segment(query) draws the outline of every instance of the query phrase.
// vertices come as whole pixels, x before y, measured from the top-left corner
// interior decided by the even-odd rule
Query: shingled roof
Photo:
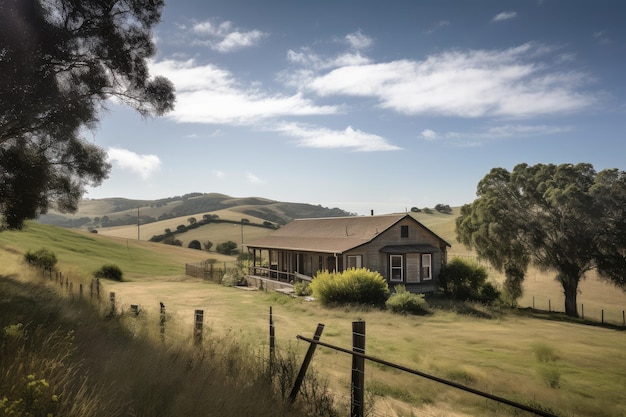
[[[326,218],[296,219],[270,235],[253,241],[246,244],[249,248],[284,249],[325,253],[341,253],[369,242],[381,233],[406,217],[410,218],[439,239],[446,247],[450,245],[420,223],[407,214],[389,214],[391,215],[357,216]]]

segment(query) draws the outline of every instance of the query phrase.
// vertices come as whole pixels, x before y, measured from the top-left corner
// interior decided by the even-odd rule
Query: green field
[[[0,275],[19,274],[25,267],[19,262],[24,251],[46,246],[58,255],[61,270],[79,276],[87,276],[103,263],[117,263],[130,280],[122,283],[106,282],[104,290],[116,292],[119,311],[128,311],[131,304],[139,304],[147,315],[156,335],[159,302],[164,302],[168,312],[167,338],[179,340],[191,337],[193,310],[204,309],[207,334],[217,333],[242,338],[264,348],[268,343],[268,310],[273,308],[279,349],[294,349],[301,355],[308,347],[306,343],[295,339],[297,334],[311,337],[318,323],[326,324],[322,341],[347,348],[351,346],[351,322],[360,319],[367,323],[367,353],[374,356],[524,403],[547,408],[560,415],[575,416],[626,416],[626,401],[622,393],[626,382],[626,358],[624,354],[624,331],[587,325],[528,317],[524,314],[500,313],[479,308],[455,311],[435,309],[432,315],[417,317],[348,308],[326,309],[318,304],[273,293],[246,291],[184,277],[184,263],[205,259],[209,253],[160,244],[102,236],[30,223],[24,232],[0,232]],[[434,383],[376,365],[367,365],[366,386],[375,398],[377,415],[421,415],[513,415],[511,410]],[[313,365],[330,383],[340,402],[349,399],[350,359],[327,349],[318,349]],[[596,302],[618,310],[624,308],[624,294],[591,278],[582,289],[586,300],[597,296]],[[525,289],[557,292],[549,276],[530,276]],[[422,224],[434,219],[430,227],[445,237],[451,216],[423,214]],[[239,230],[232,230],[235,242]]]

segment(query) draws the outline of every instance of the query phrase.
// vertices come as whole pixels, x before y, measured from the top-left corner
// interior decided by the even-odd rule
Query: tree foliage
[[[221,254],[228,255],[234,255],[237,251],[237,244],[234,242],[229,240],[229,241],[224,242],[220,243],[216,246],[216,252]]]
[[[95,128],[106,101],[112,97],[136,109],[143,115],[162,115],[174,107],[174,86],[164,77],[149,77],[148,60],[155,52],[151,28],[160,20],[164,0],[113,0],[105,2],[98,0],[60,0],[53,2],[41,0],[2,0],[0,4],[0,164],[0,212],[7,227],[20,229],[25,219],[35,218],[53,206],[63,212],[74,212],[87,185],[99,185],[107,176],[110,169],[104,150],[80,137],[83,130]]]
[[[563,287],[565,298],[565,313],[577,317],[577,304],[578,284],[590,270],[596,269],[600,276],[622,288],[626,287],[626,172],[611,168],[597,173],[591,164],[557,164],[517,165],[511,173],[502,168],[495,168],[478,183],[476,201],[462,207],[460,216],[456,222],[458,240],[477,251],[479,256],[487,260],[497,269],[506,272],[505,290],[514,295],[521,295],[521,285],[530,262],[545,270],[556,272],[556,279]]]

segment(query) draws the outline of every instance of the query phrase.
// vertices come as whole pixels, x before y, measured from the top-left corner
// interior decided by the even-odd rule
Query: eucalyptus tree
[[[173,109],[175,99],[173,85],[166,78],[149,76],[148,60],[155,52],[152,29],[160,20],[164,0],[1,0],[0,5],[0,134],[0,213],[6,226],[20,229],[25,219],[35,218],[53,205],[62,211],[74,212],[87,185],[98,185],[107,177],[110,169],[104,150],[84,139],[81,133],[96,127],[101,113],[110,97],[131,106],[144,116],[161,115]]]
[[[497,269],[505,273],[506,280],[505,287],[515,295],[521,295],[521,286],[528,267],[531,263],[544,270],[555,272],[557,281],[561,284],[565,298],[565,313],[570,316],[578,316],[577,299],[579,282],[590,271],[595,269],[601,277],[610,281],[622,289],[626,289],[626,172],[615,169],[608,169],[597,173],[591,164],[556,164],[518,165],[510,172],[502,168],[495,168],[478,183],[476,201],[462,207],[460,216],[456,221],[457,239],[468,247],[475,249],[480,257],[486,259]]]

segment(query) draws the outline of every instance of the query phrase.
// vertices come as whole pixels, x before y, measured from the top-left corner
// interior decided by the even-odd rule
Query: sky
[[[511,170],[519,163],[592,163],[597,171],[609,168],[626,169],[626,3],[622,0],[581,1],[577,0],[414,0],[410,1],[340,0],[168,0],[154,35],[158,51],[150,65],[152,75],[167,76],[176,87],[176,110],[160,118],[146,118],[110,100],[97,129],[86,134],[86,139],[105,149],[112,166],[110,177],[97,188],[89,188],[85,198],[125,197],[135,199],[159,199],[194,192],[226,194],[235,197],[261,197],[274,200],[337,207],[360,215],[392,213],[444,204],[459,206],[474,201],[478,182],[495,166]]]

